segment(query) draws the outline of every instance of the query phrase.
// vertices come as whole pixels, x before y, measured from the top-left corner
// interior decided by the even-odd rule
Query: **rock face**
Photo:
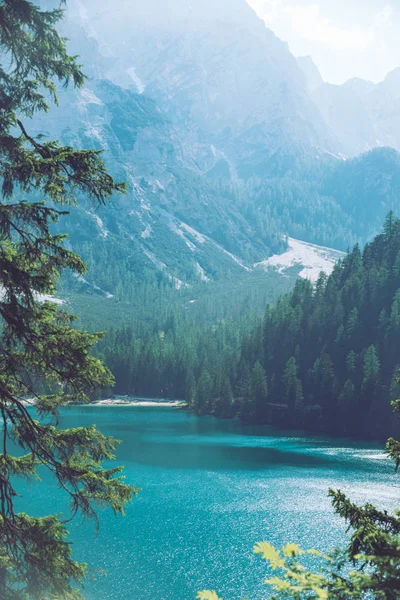
[[[310,57],[295,59],[286,45],[269,30],[244,0],[83,0],[69,0],[62,32],[70,38],[70,51],[80,55],[89,79],[84,90],[60,92],[60,107],[33,122],[34,132],[80,147],[100,149],[113,176],[128,183],[128,195],[115,199],[111,208],[97,211],[81,208],[70,217],[71,243],[89,262],[94,276],[92,288],[97,285],[106,293],[113,273],[101,281],[102,269],[119,262],[139,281],[151,271],[177,287],[252,271],[256,263],[288,248],[282,233],[326,245],[346,246],[346,229],[352,242],[375,233],[385,215],[381,211],[400,205],[394,188],[400,170],[398,156],[381,152],[345,166],[342,158],[385,144],[400,148],[400,71],[392,73],[380,86],[354,79],[343,86],[325,85]],[[358,226],[348,189],[366,201],[362,231]],[[375,210],[375,197],[383,209]],[[346,190],[339,183],[346,177]],[[331,229],[338,229],[337,241]]]
[[[324,82],[320,73],[317,67],[310,56],[303,56],[297,58],[298,64],[305,76],[308,89],[311,93],[321,86]]]
[[[282,249],[286,246],[271,222],[268,232],[256,219],[246,216],[238,189],[228,181],[224,184],[204,176],[182,141],[175,127],[152,99],[104,80],[94,80],[81,90],[62,92],[59,107],[35,120],[32,133],[44,135],[50,139],[60,139],[63,144],[102,150],[109,170],[117,180],[127,181],[129,190],[125,196],[114,199],[112,206],[94,211],[91,207],[75,209],[67,229],[71,231],[71,244],[80,251],[89,241],[94,253],[108,252],[103,260],[113,261],[116,255],[127,256],[138,277],[146,269],[156,270],[178,287],[187,283],[204,282],[224,276],[227,272],[240,273],[250,270],[253,263],[274,251]]]
[[[309,96],[304,75],[287,46],[268,29],[244,0],[165,0],[117,0],[111,4],[92,0],[72,0],[68,22],[98,46],[92,72],[112,81],[119,86],[132,88],[153,98],[165,113],[188,139],[191,154],[202,170],[212,169],[222,159],[240,178],[269,173],[276,176],[277,155],[290,157],[288,167],[297,151],[315,154],[326,151],[333,152],[340,149]],[[81,53],[87,65],[85,48],[74,36],[73,50]]]
[[[396,69],[387,75],[384,81],[377,84],[357,78],[350,79],[342,85],[335,85],[324,83],[318,69],[309,57],[301,57],[297,60],[306,78],[310,95],[327,125],[339,144],[344,154],[348,156],[354,156],[378,147],[391,147],[400,150],[400,68]]]

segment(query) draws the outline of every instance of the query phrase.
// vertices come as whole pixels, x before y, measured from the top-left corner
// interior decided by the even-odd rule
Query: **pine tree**
[[[355,372],[356,368],[357,361],[357,357],[356,353],[352,350],[348,353],[346,360],[346,364],[349,375],[350,375]]]
[[[371,345],[367,350],[365,354],[363,365],[363,374],[362,391],[366,397],[373,398],[377,392],[379,382],[380,368],[380,363],[376,349],[374,345]]]
[[[56,515],[39,518],[16,512],[14,500],[18,490],[18,477],[34,479],[38,465],[48,468],[70,500],[72,516],[79,512],[94,517],[96,504],[109,506],[119,514],[136,490],[123,482],[119,468],[102,468],[102,462],[113,457],[117,441],[105,437],[93,427],[69,430],[58,427],[58,410],[67,400],[84,401],[99,388],[112,385],[111,373],[89,352],[102,335],[73,330],[74,317],[52,303],[40,301],[41,296],[53,294],[61,271],[70,269],[80,274],[85,273],[85,266],[78,256],[64,247],[65,236],[53,233],[52,225],[67,213],[56,205],[73,205],[79,196],[87,196],[97,204],[103,204],[115,193],[123,191],[125,186],[114,182],[102,162],[98,152],[61,146],[56,140],[43,142],[29,135],[29,120],[36,112],[48,110],[48,99],[57,102],[56,84],[83,86],[84,77],[76,59],[67,54],[64,41],[54,27],[62,16],[62,9],[44,11],[27,0],[0,0],[0,42],[2,62],[0,69],[0,173],[3,199],[0,204],[0,407],[2,426],[2,453],[0,457],[0,599],[5,600],[56,598],[76,599],[79,595],[74,586],[82,583],[86,567],[73,560],[65,523]],[[36,397],[36,411],[29,410],[21,398]],[[15,444],[19,447],[18,456],[11,454]],[[34,201],[25,200],[29,192],[35,197]]]
[[[192,372],[190,372],[187,377],[186,379],[185,390],[185,397],[187,402],[190,407],[194,407],[196,402],[196,381]]]
[[[250,377],[250,397],[251,407],[249,407],[250,415],[257,417],[262,417],[265,411],[268,394],[268,389],[267,380],[264,369],[259,361],[257,361],[252,369]]]
[[[293,356],[287,361],[283,376],[284,394],[284,398],[287,405],[291,410],[301,407],[303,400],[303,391],[301,382],[298,377],[298,366],[295,358]]]
[[[209,411],[211,409],[213,402],[213,382],[209,373],[207,370],[204,370],[201,375],[197,384],[196,405],[196,410],[201,413]]]
[[[354,402],[355,391],[355,387],[352,381],[349,378],[345,383],[341,392],[339,396],[338,409],[339,407],[338,416],[338,427],[341,427],[346,432],[347,428],[353,426],[353,420],[351,415]],[[353,417],[357,418],[357,414]]]
[[[346,334],[348,338],[351,338],[354,333],[355,329],[357,325],[358,317],[358,312],[357,308],[353,308],[351,312],[347,321],[346,328]]]
[[[225,378],[222,388],[220,402],[220,411],[223,416],[231,416],[234,400],[233,396],[230,382],[229,378]]]

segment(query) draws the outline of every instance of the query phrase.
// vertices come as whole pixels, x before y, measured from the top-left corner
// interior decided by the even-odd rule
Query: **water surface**
[[[399,482],[377,445],[276,431],[267,427],[244,426],[236,422],[197,417],[183,410],[158,407],[85,407],[64,410],[62,425],[72,427],[96,423],[101,431],[123,441],[118,450],[118,461],[124,464],[127,481],[143,490],[128,508],[125,519],[116,518],[108,511],[101,512],[101,530],[97,536],[92,525],[75,523],[71,528],[75,557],[90,564],[92,580],[87,583],[85,594],[86,600],[193,600],[198,589],[215,588],[225,600],[238,600],[246,596],[254,600],[268,597],[262,582],[267,570],[261,560],[252,554],[252,546],[256,541],[267,540],[279,545],[295,541],[304,547],[333,548],[346,540],[344,523],[333,514],[327,494],[328,487],[343,489],[359,502],[370,501],[390,509],[399,501]],[[44,485],[30,485],[19,507],[37,515],[64,510],[62,496],[54,482],[46,479]]]

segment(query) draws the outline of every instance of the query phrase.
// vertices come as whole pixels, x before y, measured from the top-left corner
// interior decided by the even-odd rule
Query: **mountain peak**
[[[69,0],[75,11],[72,24],[74,30],[84,29],[90,38],[97,42],[102,66],[101,79],[109,79],[119,86],[143,92],[157,102],[170,121],[191,137],[190,146],[195,152],[195,159],[204,171],[215,165],[217,152],[224,152],[226,164],[233,164],[239,176],[248,177],[270,169],[269,158],[286,151],[293,144],[314,152],[315,148],[336,151],[335,143],[309,97],[305,77],[286,44],[271,32],[245,0],[124,0],[114,0],[112,7],[104,0]],[[72,52],[82,56],[81,48],[74,46]]]
[[[361,78],[355,77],[348,80],[341,86],[345,89],[350,90],[361,97],[374,89],[376,84],[368,80],[365,80]]]
[[[134,30],[139,25],[152,30],[162,28],[164,32],[181,30],[186,26],[200,25],[219,20],[227,24],[232,23],[239,24],[243,26],[265,26],[263,22],[250,7],[245,0],[179,0],[148,0],[116,0],[112,5],[106,0],[76,0],[69,0],[70,12],[76,15],[89,17],[94,28],[106,21],[111,30],[118,28],[124,30],[129,23]]]
[[[396,86],[400,86],[400,67],[395,68],[395,69],[388,73],[383,83]]]

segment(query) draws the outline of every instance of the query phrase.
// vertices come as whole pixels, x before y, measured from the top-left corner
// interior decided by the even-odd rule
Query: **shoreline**
[[[69,402],[63,405],[65,407],[159,407],[182,408],[187,408],[187,402],[178,400],[159,401],[157,400],[133,400],[111,399],[105,399],[92,402],[80,403]],[[35,399],[25,399],[20,402],[25,406],[29,406],[34,408],[36,403]]]
[[[97,407],[161,407],[182,408],[187,406],[187,403],[183,401],[167,401],[165,402],[153,400],[144,401],[140,400],[136,401],[130,400],[125,401],[119,400],[114,400],[110,399],[108,400],[102,400],[85,404],[72,404],[72,406]]]

